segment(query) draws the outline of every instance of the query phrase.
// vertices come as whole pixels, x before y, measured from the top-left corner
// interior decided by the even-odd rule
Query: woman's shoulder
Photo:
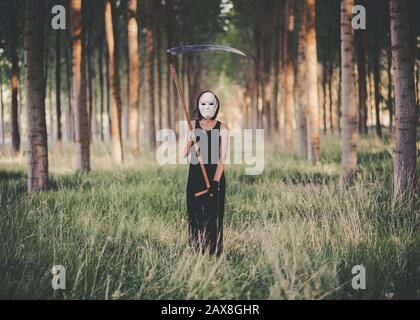
[[[223,129],[224,129],[228,130],[229,128],[227,124],[228,123],[223,122],[219,120],[220,124],[220,128]]]

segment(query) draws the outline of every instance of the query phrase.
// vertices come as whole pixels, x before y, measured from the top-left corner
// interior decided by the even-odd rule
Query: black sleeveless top
[[[221,150],[221,133],[220,135],[221,122],[217,121],[215,125],[212,129],[208,130],[201,128],[199,120],[195,120],[195,128],[194,132],[197,138],[198,143],[200,147],[200,152],[204,162],[207,175],[210,183],[213,179],[216,172]],[[205,190],[206,188],[205,182],[201,171],[200,164],[196,155],[194,146],[192,146],[189,151],[191,155],[191,159],[189,169],[187,187],[187,193],[194,193]],[[225,180],[224,171],[220,180],[220,185],[224,190]]]

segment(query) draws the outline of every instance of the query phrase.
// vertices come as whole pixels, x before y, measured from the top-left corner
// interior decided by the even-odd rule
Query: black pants
[[[203,254],[208,251],[210,255],[215,255],[220,256],[223,249],[223,224],[225,200],[225,186],[224,181],[220,186],[220,190],[218,194],[212,197],[207,194],[197,197],[196,198],[193,192],[187,192],[187,205],[189,220],[189,241],[192,246],[201,250]]]

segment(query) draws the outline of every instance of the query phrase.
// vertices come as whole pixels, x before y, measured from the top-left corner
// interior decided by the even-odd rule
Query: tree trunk
[[[341,134],[341,127],[342,109],[342,103],[341,99],[342,93],[342,67],[340,62],[339,67],[339,75],[338,90],[338,94],[337,113],[337,123],[338,133]]]
[[[254,59],[253,64],[251,83],[251,95],[252,99],[251,108],[251,113],[252,129],[255,130],[258,128],[258,115],[257,117],[258,111],[258,68],[255,61]]]
[[[365,44],[364,38],[365,36],[363,30],[356,31],[357,50],[358,64],[357,62],[358,72],[358,78],[359,100],[359,133],[364,134],[362,135],[367,135],[368,131],[367,126],[367,95],[366,72]]]
[[[148,128],[149,146],[150,151],[155,150],[156,146],[155,131],[155,116],[154,81],[154,46],[153,21],[153,17],[152,6],[150,2],[152,0],[148,0],[148,6],[146,14],[147,16],[147,21],[146,44],[146,81],[148,85],[148,95],[149,99],[147,117]]]
[[[307,61],[308,97],[308,112],[307,124],[308,132],[308,158],[313,164],[319,161],[320,144],[319,127],[319,115],[318,117],[319,107],[318,91],[317,86],[318,86],[317,65],[317,47],[316,40],[315,17],[315,0],[306,0],[308,12],[308,27],[306,36],[307,46],[306,57]]]
[[[51,50],[50,35],[52,28],[46,28],[46,31],[44,35],[44,85],[46,89],[44,92],[44,100],[46,100],[46,95],[48,87],[48,81],[50,61],[50,54]],[[46,4],[48,5],[48,0],[47,0]],[[50,124],[51,126],[51,122],[50,120]],[[50,103],[50,98],[49,101]]]
[[[112,149],[113,161],[118,165],[122,164],[123,157],[121,130],[121,114],[122,106],[120,86],[118,69],[117,68],[117,58],[115,52],[117,47],[115,43],[112,16],[111,0],[106,0],[105,15],[105,23],[107,43],[108,53],[109,75],[109,80],[111,92],[111,127]]]
[[[394,106],[393,95],[393,84],[392,86],[393,79],[391,70],[392,66],[392,55],[391,48],[387,49],[387,60],[388,58],[387,65],[388,84],[387,101],[387,106],[389,113],[389,131],[392,136],[393,133],[393,125],[394,111],[393,104]]]
[[[332,87],[332,83],[333,73],[334,67],[332,62],[331,61],[328,65],[328,78],[329,98],[329,112],[330,120],[329,118],[330,124],[330,130],[332,134],[334,134],[335,126],[335,111],[333,107],[333,100]]]
[[[272,104],[270,114],[270,125],[273,130],[272,136],[274,141],[278,135],[279,124],[278,121],[278,110],[279,102],[278,104],[279,96],[279,86],[280,74],[279,76],[280,68],[280,49],[282,45],[280,39],[281,35],[280,30],[280,25],[281,15],[280,13],[276,15],[274,34],[275,38],[274,43],[274,63],[273,61],[274,68],[273,77],[272,84],[273,82],[272,99]],[[277,2],[275,8],[276,12],[281,10],[281,4]],[[248,97],[248,91],[246,88],[245,97]],[[246,121],[244,128],[246,128],[248,121]],[[248,81],[246,86],[246,87],[250,86]],[[248,103],[246,103],[247,109],[248,111]]]
[[[186,98],[187,96],[186,100],[189,101],[189,93],[187,90],[189,89],[188,86],[187,71],[187,66],[188,56],[184,55],[182,55],[181,57],[180,55],[181,63],[181,79],[182,93]],[[189,102],[188,105],[189,107]]]
[[[178,121],[180,120],[179,109],[179,98],[176,90],[175,85],[172,79],[169,68],[167,68],[167,73],[168,93],[171,96],[167,99],[169,104],[168,109],[172,107],[170,111],[171,119],[170,125],[172,126],[177,134],[179,133],[179,125]],[[175,17],[172,0],[166,0],[166,4],[167,8],[166,10],[167,28],[167,35],[168,47],[173,47],[177,42],[177,33]],[[173,61],[175,69],[178,70],[178,59],[175,57]],[[169,105],[171,100],[173,101],[173,105]],[[170,57],[168,55],[168,66]]]
[[[271,131],[270,120],[270,114],[272,94],[270,74],[271,68],[271,56],[270,33],[270,18],[267,16],[261,23],[260,31],[261,30],[259,46],[261,61],[260,65],[261,83],[262,105],[261,115],[262,125],[264,129],[266,134],[266,138],[271,139],[273,136]]]
[[[368,112],[370,120],[370,126],[373,126],[375,117],[374,114],[374,108],[375,110],[374,101],[374,89],[372,73],[372,68],[370,63],[368,63],[368,80],[369,86],[368,100],[369,108]]]
[[[285,75],[284,80],[285,78],[285,85],[284,122],[284,144],[285,150],[293,151],[293,128],[294,106],[294,73],[292,61],[288,59],[289,60],[286,64]]]
[[[381,124],[380,115],[380,108],[382,97],[380,91],[380,85],[381,81],[380,72],[380,64],[379,59],[380,51],[378,50],[374,50],[373,64],[374,84],[375,107],[375,116],[376,122],[375,128],[376,136],[379,138],[383,137],[382,136]]]
[[[156,48],[155,52],[156,58],[156,62],[157,84],[157,93],[158,113],[159,115],[158,120],[158,128],[160,129],[166,121],[164,118],[167,117],[167,114],[163,112],[162,97],[162,74],[161,51],[161,38],[160,23],[154,23],[154,26],[156,38]],[[160,1],[154,1],[155,6],[155,11],[158,16],[162,15],[161,14],[161,5]]]
[[[358,133],[357,122],[358,113],[356,99],[354,64],[355,59],[354,40],[354,31],[351,24],[352,18],[352,9],[354,5],[354,0],[342,0],[341,5],[341,54],[342,76],[342,93],[343,115],[343,140],[342,163],[342,179],[345,181],[352,177],[356,173],[357,167],[357,137]]]
[[[167,128],[174,127],[175,123],[175,118],[174,120],[175,113],[173,109],[172,103],[173,93],[173,81],[171,77],[170,69],[167,67],[166,78],[166,110],[167,116],[165,119],[166,121],[164,125]],[[174,31],[172,25],[171,9],[172,3],[170,0],[165,1],[166,10],[166,14],[165,16],[167,29],[166,34],[167,47],[169,48],[173,47],[173,37],[172,35]],[[171,57],[167,54],[167,66],[169,65]]]
[[[129,81],[130,60],[129,62],[128,33],[127,36],[127,40],[122,47],[121,51],[123,54],[121,55],[122,59],[125,63],[124,64],[125,69],[122,67],[122,74],[127,75],[121,79],[123,83],[123,88],[127,91],[122,96],[122,104],[121,123],[122,137],[122,141],[129,141],[129,99],[130,85]],[[119,68],[117,63],[117,69],[120,74],[120,68]],[[118,30],[118,27],[115,28]]]
[[[11,89],[12,103],[11,112],[12,152],[15,154],[19,152],[20,148],[20,137],[18,117],[18,101],[19,79],[19,70],[17,48],[17,5],[14,0],[11,7],[10,26],[10,43],[11,65]]]
[[[54,128],[53,113],[54,106],[53,105],[52,91],[53,91],[52,85],[52,81],[49,82],[46,82],[46,89],[48,93],[48,97],[49,115],[49,127],[50,129],[48,131],[48,125],[47,127],[47,131],[49,134],[49,136],[51,139],[52,142],[55,136]],[[49,58],[48,56],[45,62],[46,63],[47,63],[53,59]]]
[[[416,171],[416,138],[417,110],[415,93],[414,70],[414,43],[410,28],[409,9],[409,5],[410,1],[404,0],[390,0],[390,7],[391,40],[392,52],[392,61],[395,72],[394,80],[395,94],[395,135],[396,141],[394,163],[394,192],[395,196],[403,195],[414,196],[416,181],[415,175]]]
[[[299,143],[299,155],[303,158],[307,159],[308,153],[308,148],[307,115],[307,107],[308,103],[307,88],[307,72],[306,49],[306,42],[307,22],[306,15],[307,17],[306,4],[304,2],[301,14],[301,23],[299,32],[298,53],[297,78],[298,94],[298,106],[297,119],[298,123]]]
[[[46,188],[48,181],[48,151],[45,106],[44,58],[44,35],[43,31],[44,23],[44,1],[35,1],[27,0],[25,3],[25,20],[24,43],[24,54],[26,73],[25,85],[26,89],[26,96],[28,136],[28,161],[29,165],[28,172],[28,192],[36,192]]]
[[[417,105],[419,106],[419,113],[420,111],[420,59],[417,59],[415,63],[416,67],[415,78],[415,92]]]
[[[103,39],[101,35],[101,37],[100,44],[98,50],[98,65],[99,83],[99,87],[100,93],[99,91],[100,101],[100,131],[101,141],[104,142],[104,125],[103,121],[104,105],[104,85],[103,64]]]
[[[190,55],[188,56],[184,56],[185,60],[185,71],[187,84],[188,94],[188,103],[189,111],[190,115],[194,109],[194,100],[192,92],[193,92],[193,81],[192,77],[193,77],[192,73],[192,69],[194,69],[192,66],[192,58],[194,58]]]
[[[293,10],[292,1],[287,0],[285,4],[285,42],[286,48],[284,52],[285,56],[284,59],[285,62],[284,77],[284,146],[285,150],[292,151],[293,149],[293,128],[292,124],[294,115],[294,73],[292,51],[292,44],[293,22]]]
[[[130,0],[128,11],[128,38],[129,60],[129,133],[130,149],[133,156],[138,156],[139,152],[139,117],[138,113],[139,87],[139,64],[138,41],[137,11],[137,0]]]
[[[55,85],[56,101],[56,105],[57,137],[56,135],[57,141],[57,146],[60,148],[62,140],[61,116],[61,61],[60,56],[61,58],[61,52],[60,29],[56,31],[56,42],[55,61],[56,65],[55,72]]]
[[[95,76],[94,72],[94,68],[92,62],[92,55],[94,47],[92,32],[93,27],[92,26],[93,14],[94,6],[91,4],[95,3],[91,1],[88,1],[84,4],[87,5],[88,13],[87,38],[86,58],[87,64],[86,73],[88,93],[88,110],[89,136],[91,141],[95,139],[96,129],[96,113],[94,109],[93,95],[93,81]]]
[[[327,68],[325,63],[323,66],[322,64],[322,104],[323,128],[323,133],[326,134],[327,132],[327,91],[326,93],[327,85]]]
[[[3,91],[3,78],[1,68],[0,69],[0,98],[1,116],[1,120],[0,124],[1,126],[0,130],[1,138],[1,143],[4,144],[5,140],[4,120],[4,110]]]
[[[198,92],[200,85],[200,68],[199,57],[196,55],[189,55],[186,59],[186,69],[188,93],[188,105],[190,114],[193,114],[193,110],[195,109],[195,99],[198,94]]]
[[[106,109],[108,124],[108,134],[109,140],[111,140],[112,134],[111,114],[111,102],[110,93],[111,89],[110,88],[109,69],[109,53],[107,49],[107,51],[105,63],[105,67],[106,87]]]
[[[262,115],[264,108],[263,101],[263,95],[264,93],[261,87],[263,82],[263,77],[261,65],[262,60],[262,56],[260,52],[259,59],[258,57],[257,61],[261,62],[257,64],[258,72],[257,71],[258,79],[256,83],[257,93],[257,127],[260,128],[264,128],[263,125],[263,113]],[[259,51],[261,51],[261,42],[259,45]]]
[[[286,1],[282,1],[279,3],[281,15],[280,13],[279,31],[280,37],[279,41],[280,45],[279,52],[279,69],[278,80],[280,84],[280,88],[279,93],[280,95],[278,107],[278,117],[279,137],[280,147],[284,149],[284,133],[285,97],[285,86],[284,88],[285,79],[284,81],[285,75],[286,63],[285,59],[287,55],[287,51],[286,38],[287,38],[286,17],[285,11],[286,11]]]
[[[82,0],[71,0],[70,3],[71,16],[72,34],[72,62],[73,100],[72,104],[74,109],[74,125],[75,133],[76,155],[76,171],[90,171],[90,149],[89,126],[89,121],[87,112],[86,97],[86,70],[84,52],[85,47],[82,41],[83,36],[82,23]]]
[[[70,64],[70,55],[69,50],[72,50],[72,42],[70,37],[69,36],[69,41],[66,42],[70,44],[68,47],[66,46],[64,51],[65,55],[66,77],[67,81],[67,85],[68,107],[66,113],[66,123],[65,121],[66,129],[66,133],[68,141],[74,141],[74,132],[73,127],[74,123],[72,105],[72,95],[73,97],[71,85],[72,80]]]

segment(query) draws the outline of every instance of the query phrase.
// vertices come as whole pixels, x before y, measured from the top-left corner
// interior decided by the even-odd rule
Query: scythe
[[[199,161],[202,174],[206,185],[206,189],[195,194],[196,197],[206,194],[210,188],[210,183],[206,172],[204,163],[200,153],[200,149],[198,143],[194,134],[188,109],[183,92],[180,84],[178,78],[174,64],[173,57],[177,55],[205,51],[220,51],[229,52],[247,57],[244,53],[236,49],[227,46],[221,45],[213,45],[191,45],[179,47],[174,47],[167,50],[167,54],[171,56],[169,64],[170,69],[173,80],[174,80],[178,95],[182,103],[183,107],[184,114],[188,124],[189,129],[192,134],[192,139],[196,154]],[[210,196],[214,196],[211,193]]]

